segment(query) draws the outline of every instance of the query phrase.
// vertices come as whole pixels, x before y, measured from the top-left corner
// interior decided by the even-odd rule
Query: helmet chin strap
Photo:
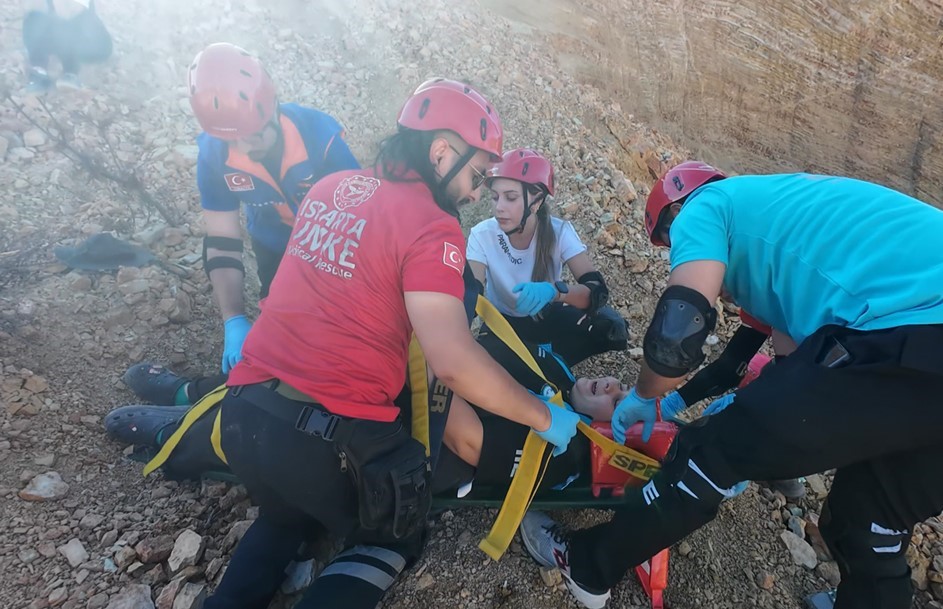
[[[524,208],[521,221],[518,227],[506,232],[507,235],[521,234],[524,230],[526,222],[531,214],[528,191],[526,187],[523,190],[523,196]],[[535,203],[539,202],[546,198],[546,193],[541,198],[536,200]]]
[[[448,196],[446,190],[449,184],[454,178],[468,163],[479,150],[473,147],[469,147],[469,149],[462,155],[445,176],[441,178],[433,191],[434,199],[439,207],[451,215],[458,217],[458,212],[456,203],[448,200]]]

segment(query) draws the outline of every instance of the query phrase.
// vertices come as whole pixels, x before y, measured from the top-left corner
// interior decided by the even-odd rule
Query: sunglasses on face
[[[478,170],[474,165],[469,165],[473,172],[472,183],[472,190],[478,190],[487,178],[487,175]],[[463,154],[450,143],[449,146],[453,151],[461,157]]]

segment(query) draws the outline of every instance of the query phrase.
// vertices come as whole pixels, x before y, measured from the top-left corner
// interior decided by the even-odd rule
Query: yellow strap
[[[147,476],[165,463],[191,425],[202,417],[205,413],[222,400],[226,393],[227,389],[226,385],[222,385],[206,395],[189,410],[178,428],[166,441],[156,456],[144,467],[143,475]]]
[[[221,445],[221,407],[217,412],[214,422],[210,438],[213,449],[219,459],[228,466],[228,461]]]
[[[429,396],[426,360],[416,337],[413,334],[409,347],[409,354],[408,371],[411,391],[412,417],[412,436],[424,445],[427,458],[431,456],[430,443]]]
[[[543,458],[547,443],[532,431],[527,436],[519,463],[504,501],[492,529],[479,546],[489,557],[498,560],[507,550],[532,500],[549,460]],[[598,445],[610,459],[610,464],[617,468],[643,480],[649,479],[660,467],[659,462],[639,452],[619,444],[605,437],[581,421],[577,427],[589,440]],[[475,311],[500,340],[505,344],[542,379],[546,379],[535,359],[514,331],[505,317],[485,298],[479,296]],[[550,402],[563,408],[562,394],[554,387],[555,393]]]

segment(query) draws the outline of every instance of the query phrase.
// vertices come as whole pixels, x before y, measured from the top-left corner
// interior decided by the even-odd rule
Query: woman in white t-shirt
[[[550,214],[547,199],[554,192],[554,173],[551,163],[535,150],[517,149],[505,153],[502,161],[492,169],[487,183],[494,196],[494,217],[480,223],[472,229],[467,242],[467,259],[476,279],[485,286],[485,295],[509,321],[522,340],[539,344],[549,343],[571,366],[594,354],[626,348],[628,334],[625,319],[606,305],[609,292],[602,276],[595,268],[572,224]],[[573,286],[561,280],[564,262],[577,282]]]

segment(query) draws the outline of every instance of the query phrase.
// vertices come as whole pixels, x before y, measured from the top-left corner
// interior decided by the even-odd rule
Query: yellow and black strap
[[[223,384],[203,397],[187,412],[177,430],[168,438],[154,458],[144,467],[143,473],[145,477],[164,465],[191,426],[213,408],[217,406],[226,394],[228,388]],[[228,464],[220,442],[220,413],[217,408],[216,418],[214,422],[211,440],[215,454],[224,462]]]
[[[546,442],[532,431],[527,436],[519,464],[497,518],[489,534],[478,546],[493,559],[498,560],[507,550],[530,504],[549,461],[546,457]],[[660,467],[658,461],[613,441],[581,422],[577,428],[592,442],[600,447],[609,459],[609,464],[635,477],[647,481]],[[476,312],[500,340],[504,343],[541,378],[546,380],[536,361],[501,313],[486,299],[479,296]],[[564,407],[561,393],[547,381],[556,391],[550,402],[559,407]]]

